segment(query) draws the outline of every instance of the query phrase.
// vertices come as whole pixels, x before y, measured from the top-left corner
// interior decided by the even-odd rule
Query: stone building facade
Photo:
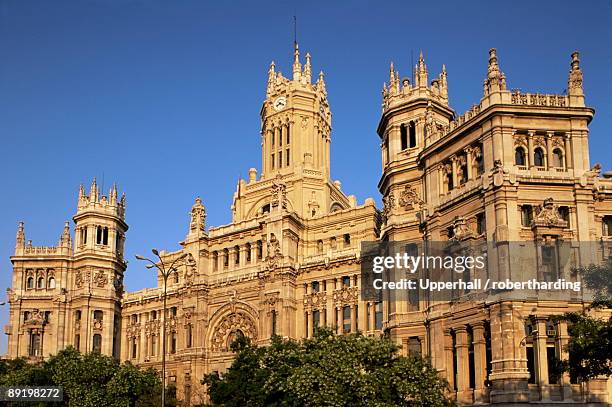
[[[168,279],[167,314],[162,316],[162,276],[158,276],[158,286],[134,292],[124,292],[125,198],[118,199],[116,187],[102,197],[94,180],[88,193],[81,187],[74,223],[74,240],[67,222],[57,247],[36,247],[26,240],[23,223],[19,223],[13,266],[13,283],[9,292],[10,312],[8,357],[44,358],[71,344],[82,351],[98,351],[146,367],[161,367],[161,322],[167,321],[167,379],[177,387],[179,398],[193,404],[207,399],[200,381],[205,373],[225,370],[234,358],[228,346],[238,334],[264,345],[274,334],[296,339],[311,336],[316,326],[329,325],[339,333],[361,331],[371,336],[386,333],[407,352],[426,354],[450,385],[451,393],[462,405],[479,404],[566,403],[577,404],[609,402],[609,382],[595,379],[583,386],[571,383],[569,377],[551,378],[548,369],[549,357],[567,358],[562,346],[569,340],[565,323],[553,323],[549,317],[584,307],[584,297],[561,301],[498,295],[464,301],[426,302],[387,295],[380,301],[365,300],[360,293],[361,242],[494,241],[497,278],[512,278],[518,267],[508,250],[508,242],[597,242],[596,249],[588,252],[576,247],[571,266],[586,264],[609,255],[606,244],[612,237],[612,180],[589,162],[588,125],[595,111],[585,105],[578,53],[572,55],[567,95],[549,95],[508,90],[495,50],[491,50],[482,100],[458,118],[450,106],[446,69],[431,81],[422,54],[411,79],[403,79],[391,64],[389,83],[384,85],[382,116],[377,130],[381,140],[383,209],[379,211],[371,197],[360,204],[330,177],[331,114],[323,72],[313,81],[311,58],[307,53],[303,64],[296,44],[292,76],[285,77],[270,64],[266,95],[261,111],[262,170],[250,169],[248,180],[239,180],[233,199],[231,224],[206,228],[206,209],[198,197],[193,205],[186,236],[177,252],[160,252],[165,265],[177,260],[177,271]]]

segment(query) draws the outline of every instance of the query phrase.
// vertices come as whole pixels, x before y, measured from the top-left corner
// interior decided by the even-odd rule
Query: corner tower
[[[298,172],[298,168],[306,168],[321,171],[328,179],[330,175],[330,153],[331,114],[328,101],[323,72],[321,71],[316,82],[312,83],[311,55],[306,53],[304,66],[300,60],[300,52],[296,42],[294,49],[294,59],[291,79],[284,77],[280,71],[276,71],[275,62],[271,63],[269,70],[266,97],[261,110],[262,125],[261,129],[262,143],[262,179],[272,178],[278,174],[284,175]]]
[[[401,222],[404,231],[398,238],[407,239],[418,233],[419,218],[423,215],[418,212],[424,207],[423,170],[419,164],[419,155],[425,146],[435,141],[444,126],[448,125],[453,116],[453,110],[449,107],[447,74],[444,64],[438,77],[429,82],[428,69],[421,51],[413,72],[413,84],[408,77],[402,78],[391,61],[389,76],[389,83],[383,83],[383,92],[382,114],[377,130],[381,140],[382,166],[382,175],[378,186],[383,198],[383,222],[386,227],[382,233],[396,233]],[[393,219],[401,213],[401,218]]]
[[[123,292],[123,279],[127,264],[123,255],[125,236],[128,226],[125,222],[125,194],[119,199],[116,186],[112,187],[107,195],[101,195],[95,178],[87,195],[83,186],[80,187],[76,214],[73,218],[75,224],[74,269],[72,283],[73,297],[71,321],[72,329],[71,337],[74,338],[74,345],[82,351],[98,351],[108,355],[119,356],[120,334],[121,299]]]

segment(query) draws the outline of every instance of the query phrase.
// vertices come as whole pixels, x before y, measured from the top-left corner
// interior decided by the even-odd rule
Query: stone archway
[[[251,317],[240,310],[237,310],[225,316],[216,324],[211,337],[211,349],[215,352],[225,352],[229,350],[230,341],[229,340],[239,335],[243,335],[249,338],[254,342],[257,340],[257,329],[255,323]]]

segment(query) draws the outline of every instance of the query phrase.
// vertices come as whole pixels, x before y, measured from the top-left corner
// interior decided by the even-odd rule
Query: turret
[[[73,218],[76,225],[75,234],[75,255],[95,252],[100,255],[108,256],[122,261],[123,251],[123,243],[128,226],[125,222],[125,194],[118,200],[117,186],[113,185],[110,189],[108,195],[101,196],[95,177],[89,189],[89,195],[86,195],[84,187],[80,185],[78,196],[77,213]],[[68,237],[61,236],[66,245],[69,241],[69,229],[67,229]]]

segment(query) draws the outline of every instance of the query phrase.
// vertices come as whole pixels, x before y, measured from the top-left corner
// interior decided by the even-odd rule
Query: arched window
[[[173,282],[175,283],[179,283],[179,274],[176,270],[173,274]]]
[[[603,236],[612,236],[612,216],[608,215],[607,215],[603,217],[602,222],[603,229],[602,230]]]
[[[37,281],[37,288],[40,289],[44,288],[45,286],[45,281],[44,277],[39,277]]]
[[[252,261],[251,250],[252,252],[252,247],[251,243],[247,243],[246,246],[246,262],[250,263]]]
[[[32,331],[30,334],[29,356],[41,356],[41,338],[40,333]]]
[[[557,148],[553,150],[553,167],[560,168],[565,168],[564,157],[562,150],[558,148]]]
[[[532,205],[522,205],[521,208],[521,225],[524,227],[530,227],[533,217]]]
[[[186,328],[186,346],[187,348],[191,348],[192,346],[192,338],[193,340],[192,331],[192,325],[190,324],[188,324]]]
[[[226,247],[223,251],[223,264],[224,268],[227,268],[229,265],[229,251]]]
[[[171,354],[175,354],[177,349],[177,336],[176,332],[172,332],[170,338],[170,352]]]
[[[461,169],[461,177],[459,181],[459,182],[461,185],[466,183],[468,180],[468,169],[467,164],[465,164],[460,167]]]
[[[239,265],[240,263],[240,248],[239,246],[235,246],[234,249],[234,263],[235,265]]]
[[[32,277],[28,277],[27,280],[27,286],[26,284],[27,289],[33,289],[34,287],[34,278]]]
[[[108,240],[109,232],[108,227],[104,227],[103,230],[103,237],[102,244],[104,245],[108,245]]]
[[[525,152],[523,148],[518,146],[515,150],[515,164],[519,166],[526,166],[526,161]]]
[[[101,353],[102,338],[100,334],[94,334],[93,336],[93,340],[92,351],[95,353]]]
[[[212,256],[213,266],[213,271],[217,271],[218,269],[218,252],[216,251],[214,251]]]
[[[449,192],[454,188],[453,181],[453,176],[452,172],[448,172],[446,175],[447,179],[448,190]]]
[[[415,123],[412,121],[410,121],[409,126],[409,147],[411,148],[416,147],[417,143],[416,138],[416,134]]]
[[[408,148],[408,130],[405,124],[400,124],[400,128],[401,150],[404,150]]]
[[[260,240],[258,240],[257,243],[257,260],[261,260],[263,257],[263,242]]]
[[[54,289],[55,287],[55,278],[53,277],[49,277],[48,282],[47,288],[48,287],[50,289]]]
[[[101,226],[97,226],[96,229],[96,244],[102,244],[102,228]]]
[[[242,331],[238,329],[230,333],[228,337],[227,344],[227,348],[229,349],[234,342],[239,339],[244,337],[245,336],[243,332]]]
[[[538,167],[544,167],[545,165],[545,158],[543,149],[539,147],[537,147],[534,151],[534,165]]]

